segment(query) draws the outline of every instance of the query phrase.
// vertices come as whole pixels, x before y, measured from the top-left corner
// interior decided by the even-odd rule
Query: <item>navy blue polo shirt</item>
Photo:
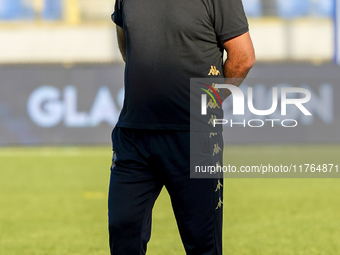
[[[111,18],[117,25],[123,27],[126,35],[127,45],[127,52],[125,72],[125,98],[123,108],[117,126],[121,127],[143,129],[157,129],[190,130],[190,78],[211,78],[211,68],[216,67],[216,77],[223,77],[223,50],[222,42],[242,34],[248,31],[248,25],[241,0],[116,0],[114,13]]]

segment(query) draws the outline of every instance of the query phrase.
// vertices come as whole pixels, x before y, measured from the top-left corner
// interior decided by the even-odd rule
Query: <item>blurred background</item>
[[[0,115],[0,145],[43,144],[110,144],[109,134],[116,121],[123,102],[123,64],[117,45],[114,23],[110,19],[114,4],[114,0],[0,0]],[[292,86],[301,86],[301,79],[316,77],[321,79],[325,77],[329,78],[337,74],[337,67],[333,64],[335,56],[335,28],[334,24],[335,0],[242,0],[249,19],[250,30],[256,51],[257,63],[248,78],[275,76],[271,81],[257,80],[255,85],[249,80],[248,85],[254,86],[264,82],[268,88],[276,85],[275,77],[279,75]],[[315,90],[316,99],[320,96],[318,92],[320,84],[314,84],[309,87]],[[333,99],[326,97],[317,101],[322,104]],[[264,142],[278,142],[274,140],[264,140]],[[229,142],[240,142],[238,138]],[[319,108],[316,101],[314,108]],[[286,80],[299,78],[300,80]]]
[[[74,62],[111,62],[120,61],[120,56],[115,45],[116,41],[112,32],[114,26],[110,20],[110,14],[112,13],[114,1],[110,0],[0,0],[1,41],[2,45],[1,63]],[[324,61],[329,61],[333,58],[334,40],[333,24],[334,0],[243,0],[244,6],[250,21],[252,35],[255,45],[258,61],[277,61],[290,60],[319,62]]]
[[[14,255],[61,255],[108,254],[107,207],[107,194],[111,161],[111,131],[116,122],[123,103],[123,78],[124,66],[117,46],[115,26],[110,18],[115,0],[0,0],[0,235],[0,253]],[[286,117],[280,114],[280,104],[272,119],[297,119],[299,126],[291,128],[267,125],[261,128],[239,127],[226,129],[224,158],[225,164],[250,166],[264,164],[279,165],[334,164],[333,173],[339,164],[340,120],[340,104],[339,67],[333,60],[337,58],[335,15],[335,0],[242,0],[249,19],[250,29],[258,61],[241,87],[244,92],[251,86],[254,92],[253,102],[255,109],[269,109],[272,101],[272,87],[304,87],[312,93],[312,99],[305,105],[313,116],[305,116],[298,108],[288,108]],[[339,254],[340,244],[337,237],[340,233],[339,197],[340,187],[337,179],[324,172],[323,179],[265,179],[238,179],[226,178],[224,184],[224,240],[225,254],[251,255],[256,254],[304,255]],[[168,195],[162,191],[154,209],[152,238],[149,247],[150,254],[184,254]],[[224,105],[227,120],[243,121],[231,115],[232,102],[228,99]],[[245,119],[264,119],[268,116],[255,116],[247,111]]]

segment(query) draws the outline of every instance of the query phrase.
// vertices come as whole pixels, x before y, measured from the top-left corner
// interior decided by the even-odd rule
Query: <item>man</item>
[[[119,47],[126,65],[125,70],[125,101],[119,120],[112,134],[113,148],[114,152],[109,193],[109,226],[111,254],[129,255],[145,254],[151,231],[151,214],[154,203],[164,185],[169,193],[183,244],[188,255],[211,255],[222,254],[222,214],[223,202],[222,193],[223,181],[219,179],[200,179],[190,178],[190,156],[194,155],[199,160],[208,164],[215,164],[222,161],[221,149],[223,145],[221,133],[213,134],[203,128],[190,132],[190,78],[219,77],[227,78],[226,82],[240,85],[239,79],[235,82],[232,78],[245,78],[255,60],[253,47],[248,31],[248,24],[240,0],[116,0],[115,9],[112,19],[116,23]],[[227,60],[223,64],[223,52],[224,48],[228,54]]]

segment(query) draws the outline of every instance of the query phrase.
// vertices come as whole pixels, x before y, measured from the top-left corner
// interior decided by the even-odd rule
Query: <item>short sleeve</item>
[[[247,18],[244,11],[242,0],[213,0],[214,6],[212,15],[215,32],[220,41],[222,42],[242,34],[248,32],[248,23]]]
[[[112,21],[117,25],[121,27],[123,27],[122,9],[122,0],[116,0],[114,10],[114,12],[111,16]]]

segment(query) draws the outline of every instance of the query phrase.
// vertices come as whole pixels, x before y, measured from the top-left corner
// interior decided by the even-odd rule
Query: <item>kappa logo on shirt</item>
[[[214,100],[210,99],[207,105],[207,108],[210,108],[215,109],[216,107],[219,108],[221,108],[217,105],[218,104],[212,101]]]
[[[215,100],[214,94],[216,96],[220,103],[220,105],[222,105],[222,101],[218,93],[219,91],[219,90],[214,88],[215,84],[213,83],[211,87],[210,85],[200,82],[196,82],[207,87],[207,89],[201,88],[197,88],[207,93],[211,98],[209,102],[207,104],[207,108],[211,108],[215,109],[216,107],[219,108],[221,107],[217,104],[216,98]]]
[[[208,123],[208,124],[212,124],[213,126],[213,124],[217,118],[216,115],[211,115],[211,117]]]
[[[208,75],[220,75],[220,71],[217,70],[216,66],[211,66],[211,67],[210,71]]]

